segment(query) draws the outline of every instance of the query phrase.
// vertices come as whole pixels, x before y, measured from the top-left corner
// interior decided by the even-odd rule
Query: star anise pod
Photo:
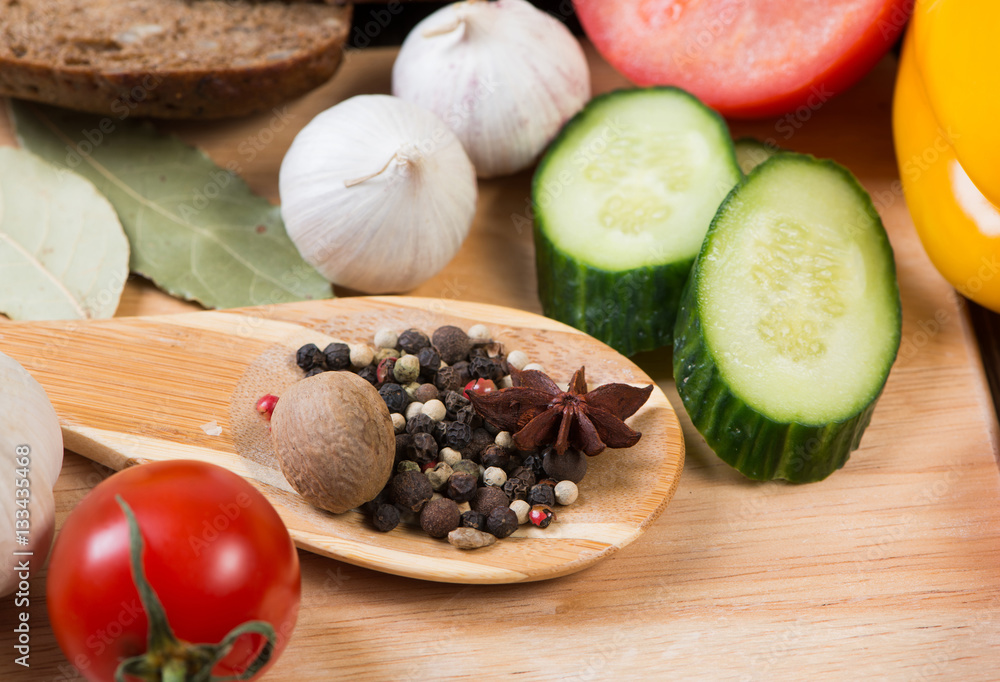
[[[531,451],[551,446],[561,455],[571,446],[590,456],[597,455],[607,447],[626,448],[636,444],[642,435],[626,425],[623,421],[635,413],[647,400],[653,389],[652,385],[640,388],[620,383],[605,384],[588,393],[585,377],[585,367],[574,372],[568,391],[562,391],[552,379],[540,371],[511,369],[512,387],[483,394],[469,392],[473,406],[483,419],[497,427],[512,433],[514,443],[520,450]]]

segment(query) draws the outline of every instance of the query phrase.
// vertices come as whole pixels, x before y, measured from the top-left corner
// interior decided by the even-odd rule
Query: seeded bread
[[[124,118],[129,115],[169,118],[222,118],[267,110],[284,101],[300,95],[327,81],[338,68],[349,28],[352,7],[316,2],[284,2],[273,0],[0,0],[0,94]]]

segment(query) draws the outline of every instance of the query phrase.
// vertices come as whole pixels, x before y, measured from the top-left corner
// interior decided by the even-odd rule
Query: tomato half
[[[612,66],[638,85],[677,85],[729,117],[756,117],[783,114],[803,106],[815,109],[865,75],[895,42],[905,26],[913,0],[627,0],[573,0],[587,36]]]
[[[921,241],[935,267],[961,294],[992,310],[1000,311],[1000,211],[979,192],[963,168],[949,142],[947,131],[935,117],[918,71],[913,36],[909,35],[904,46],[897,78],[893,107],[893,129],[900,174],[908,206]]]
[[[269,622],[277,633],[273,662],[287,643],[297,618],[300,596],[299,559],[288,532],[274,508],[253,486],[232,472],[217,466],[193,461],[172,461],[146,464],[121,471],[95,487],[71,512],[60,532],[51,555],[47,583],[48,610],[53,631],[64,654],[88,680],[109,682],[121,661],[147,651],[147,620],[130,568],[129,525],[115,497],[120,495],[134,511],[145,545],[143,561],[148,582],[157,593],[176,638],[191,643],[218,643],[235,627],[253,619]],[[253,634],[242,637],[228,656],[213,669],[218,676],[242,672],[265,644],[262,636]]]

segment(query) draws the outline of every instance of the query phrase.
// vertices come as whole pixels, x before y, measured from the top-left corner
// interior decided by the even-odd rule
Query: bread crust
[[[172,119],[213,119],[244,116],[268,110],[284,102],[307,93],[332,77],[341,63],[350,25],[351,5],[328,7],[332,17],[338,19],[323,41],[305,47],[282,59],[237,67],[221,68],[200,68],[194,64],[182,69],[146,70],[119,65],[113,70],[82,66],[68,66],[26,61],[0,54],[0,94],[123,119],[132,116]]]

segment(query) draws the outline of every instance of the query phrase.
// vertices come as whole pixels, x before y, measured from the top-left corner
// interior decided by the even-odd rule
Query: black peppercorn
[[[377,365],[376,374],[378,384],[393,383],[394,381],[394,371],[396,360],[396,358],[388,357],[380,361]]]
[[[434,378],[441,364],[440,356],[435,348],[429,346],[420,350],[417,355],[420,366],[420,372],[422,377],[429,381]]]
[[[473,430],[469,425],[459,422],[451,422],[446,429],[443,439],[444,445],[460,451],[469,444],[473,435]]]
[[[399,335],[397,343],[398,347],[410,354],[417,354],[423,349],[430,346],[430,339],[422,332],[416,329],[408,329]]]
[[[407,420],[405,429],[407,433],[413,434],[422,433],[432,433],[436,423],[431,417],[422,413],[420,413]]]
[[[536,477],[533,471],[528,468],[520,465],[510,472],[509,478],[517,478],[523,481],[529,488],[536,484]]]
[[[312,368],[306,372],[305,377],[308,378],[327,371],[321,366],[317,366]]]
[[[555,502],[554,488],[543,484],[537,484],[529,488],[527,495],[526,501],[533,506],[538,505],[554,506]]]
[[[413,471],[397,474],[391,481],[391,496],[395,504],[414,512],[420,511],[427,502],[432,498],[433,494],[431,483],[423,473]]]
[[[377,370],[375,366],[370,365],[363,368],[358,371],[358,376],[367,381],[373,385],[377,385]]]
[[[468,405],[458,410],[454,420],[472,426],[475,422],[478,416],[471,405]]]
[[[469,363],[466,361],[461,361],[454,364],[453,367],[459,374],[459,381],[464,391],[464,388],[472,378],[469,369]]]
[[[505,538],[511,535],[518,527],[518,521],[517,514],[508,507],[496,507],[487,517],[487,531],[499,538]]]
[[[453,422],[447,421],[437,421],[439,422],[434,422],[432,430],[430,432],[434,436],[440,447],[447,447],[444,441],[444,439],[448,426]]]
[[[395,461],[397,464],[401,461],[407,459],[409,456],[409,450],[413,443],[413,435],[403,432],[405,433],[395,434]]]
[[[430,537],[442,538],[459,526],[461,513],[455,501],[447,498],[440,498],[431,501],[424,505],[420,515],[420,526]]]
[[[435,378],[435,385],[441,392],[454,391],[459,391],[463,389],[465,384],[462,380],[461,372],[453,367],[449,366],[440,368],[436,373]]]
[[[529,487],[525,482],[518,478],[510,478],[502,485],[502,490],[511,501],[516,500],[526,500]]]
[[[466,407],[471,407],[471,403],[469,399],[460,392],[456,391],[441,392],[443,398],[439,397],[445,405],[449,419],[454,420],[460,410]]]
[[[545,476],[545,471],[543,465],[543,457],[537,453],[526,456],[522,462],[522,466],[532,471],[535,475],[536,479]]]
[[[372,521],[376,529],[381,532],[389,532],[398,526],[400,519],[400,515],[398,509],[394,506],[390,504],[380,504],[373,515]]]
[[[463,455],[468,458],[479,462],[481,454],[485,448],[494,443],[494,439],[484,428],[479,428],[472,431],[472,437],[467,447],[468,453],[467,455],[463,449]]]
[[[459,503],[471,501],[476,493],[477,487],[477,476],[471,474],[458,472],[460,473],[454,473],[449,477],[447,485],[444,492],[445,496]]]
[[[556,480],[569,480],[578,484],[585,476],[588,464],[586,455],[580,451],[572,448],[560,455],[553,448],[547,448],[542,459],[543,468],[546,474]]]
[[[411,400],[403,387],[398,384],[390,383],[386,383],[377,390],[391,413],[403,413]]]
[[[436,460],[438,453],[438,446],[432,435],[425,433],[417,433],[413,435],[413,442],[408,450],[409,458],[421,464],[425,464]]]
[[[487,379],[495,382],[500,380],[503,376],[503,372],[500,364],[493,359],[486,357],[474,357],[469,364],[469,372],[472,379]]]
[[[307,372],[316,367],[323,367],[325,359],[323,354],[315,344],[310,343],[299,348],[296,353],[296,363],[303,371]]]
[[[460,521],[461,526],[483,531],[487,531],[486,522],[486,517],[482,514],[473,510],[472,509],[461,514]]]
[[[326,367],[330,370],[340,370],[347,369],[350,365],[350,349],[347,344],[334,342],[330,344],[324,349],[323,354],[325,359]]]
[[[433,332],[431,340],[443,361],[451,365],[467,357],[471,348],[471,342],[466,332],[455,326],[448,325],[439,328]]]
[[[501,507],[506,508],[510,505],[510,500],[506,494],[499,488],[488,486],[482,486],[477,489],[475,495],[471,501],[471,508],[476,511],[488,517],[491,512],[496,508]]]
[[[497,467],[505,471],[509,471],[511,460],[510,454],[503,448],[495,444],[490,444],[481,453],[480,457],[482,465],[487,468],[492,467]]]

